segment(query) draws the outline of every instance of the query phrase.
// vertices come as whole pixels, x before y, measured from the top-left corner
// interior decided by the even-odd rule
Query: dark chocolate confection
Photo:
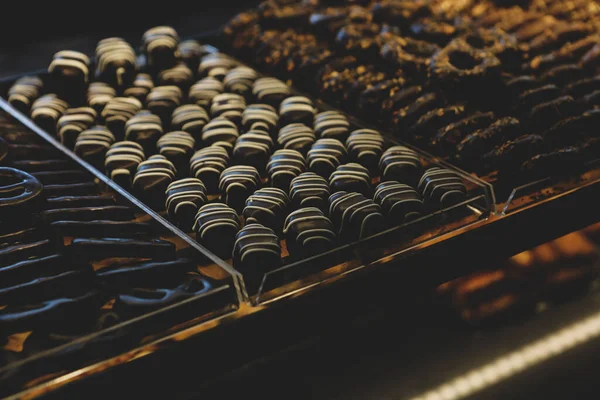
[[[579,107],[578,105],[571,96],[562,96],[558,98],[545,103],[540,103],[533,108],[529,116],[528,123],[533,129],[540,130],[549,127],[560,120],[575,115],[577,112]]]
[[[251,68],[244,66],[238,66],[228,71],[223,80],[224,87],[229,92],[243,96],[246,100],[250,100],[250,96],[252,92],[252,87],[255,80],[259,78],[259,76],[257,72]]]
[[[162,136],[163,130],[160,118],[147,110],[142,110],[129,119],[125,124],[125,140],[134,141],[142,146],[146,154],[151,154],[155,152],[158,139]]]
[[[138,168],[133,180],[133,190],[139,198],[151,207],[160,210],[164,209],[166,196],[166,190],[168,186],[175,178],[176,171],[174,165],[162,155],[153,155],[146,160],[139,164]]]
[[[173,163],[178,177],[183,177],[187,176],[188,172],[189,161],[194,151],[195,143],[194,138],[189,133],[182,131],[174,131],[164,134],[157,142],[157,148],[160,154]]]
[[[142,48],[147,58],[148,65],[156,70],[160,70],[172,67],[175,63],[179,55],[177,51],[179,42],[179,37],[177,33],[173,28],[166,26],[158,26],[150,29],[145,32],[142,38]]]
[[[418,189],[424,199],[426,204],[443,208],[462,202],[466,197],[466,188],[460,176],[451,170],[438,167],[432,167],[425,171],[418,184]]]
[[[392,125],[396,134],[402,134],[410,127],[422,116],[436,108],[443,106],[445,101],[436,93],[427,93],[415,99],[408,105],[393,112]]]
[[[417,39],[438,44],[438,45],[443,46],[449,43],[456,35],[460,33],[460,28],[444,22],[440,22],[427,18],[415,23],[410,26],[410,34]]]
[[[316,141],[308,152],[307,155],[308,170],[317,174],[323,177],[328,178],[340,164],[344,163],[347,157],[347,151],[344,145],[338,139],[323,138]]]
[[[213,53],[202,57],[198,70],[198,75],[201,77],[213,77],[221,81],[223,80],[229,70],[237,66],[237,62],[225,54],[219,53]]]
[[[222,203],[212,203],[201,206],[196,215],[194,225],[192,229],[196,232],[196,241],[218,256],[226,259],[231,257],[236,236],[241,227],[240,221],[235,210]]]
[[[66,99],[71,99],[75,100],[82,96],[89,81],[89,73],[90,59],[84,54],[79,52],[67,50],[63,50],[54,54],[53,59],[48,68],[48,72],[52,78],[53,90],[60,96]]]
[[[210,108],[210,113],[212,118],[222,117],[232,121],[239,127],[241,124],[243,111],[246,107],[245,99],[239,95],[231,93],[223,93],[215,96],[212,100]]]
[[[262,130],[270,134],[272,134],[278,124],[279,117],[276,111],[272,106],[265,104],[251,104],[246,107],[242,115],[242,125],[246,131],[255,130]]]
[[[306,167],[306,160],[298,151],[286,149],[281,149],[274,152],[266,167],[271,186],[284,190],[287,194],[290,188],[290,184],[293,179],[305,171]]]
[[[176,249],[174,243],[160,239],[145,240],[126,238],[74,238],[70,248],[74,260],[84,262],[109,258],[138,258],[141,254],[145,258],[155,260],[172,260],[176,258],[175,253]]]
[[[563,65],[559,65],[551,68],[544,73],[540,76],[540,80],[545,83],[554,84],[560,87],[564,87],[566,85],[570,83],[584,78],[586,74],[579,65],[573,64],[567,64]]]
[[[521,62],[520,50],[517,41],[513,35],[510,35],[500,29],[495,28],[489,29],[482,29],[480,28],[473,31],[464,36],[464,40],[471,46],[476,49],[486,51],[495,55],[502,63],[502,68],[512,70],[518,67]]]
[[[16,80],[9,90],[8,93],[8,102],[19,111],[23,113],[29,113],[32,104],[40,95],[43,88],[43,82],[38,76],[26,76]]]
[[[314,131],[317,138],[328,138],[337,139],[343,143],[347,138],[350,130],[350,124],[345,115],[342,114],[336,111],[325,111],[316,115],[314,119]]]
[[[349,24],[341,28],[338,32],[335,38],[335,42],[339,46],[348,54],[350,54],[367,59],[371,59],[371,57],[376,57],[379,51],[379,46],[376,40],[381,28],[380,25],[372,23],[357,23],[355,24]]]
[[[374,201],[381,206],[384,214],[396,224],[400,224],[411,221],[420,217],[425,213],[424,205],[420,195],[415,189],[408,185],[399,183],[396,181],[387,181],[378,185],[375,191],[374,197]]]
[[[283,100],[291,95],[291,89],[283,82],[274,78],[259,78],[254,82],[252,92],[255,97],[257,103],[264,103],[270,105],[275,108],[278,109]]]
[[[367,197],[370,197],[372,193],[371,182],[371,177],[368,170],[360,164],[354,163],[350,163],[338,166],[329,179],[329,184],[332,192],[335,193],[340,191],[351,192],[357,192],[362,194]]]
[[[62,144],[71,149],[74,147],[76,140],[80,133],[91,126],[96,121],[97,115],[96,111],[92,108],[88,107],[81,107],[68,109],[59,119],[57,123],[57,135]]]
[[[125,125],[127,121],[142,109],[142,105],[136,98],[116,97],[108,101],[102,111],[101,115],[105,122],[106,127],[113,133],[118,140],[123,140],[125,133]]]
[[[434,109],[424,114],[408,129],[406,133],[415,140],[421,142],[427,142],[433,139],[435,132],[445,126],[451,123],[459,120],[467,115],[467,111],[464,105],[460,104],[441,108]]]
[[[583,39],[573,42],[569,42],[559,49],[552,52],[535,56],[526,66],[528,68],[532,70],[537,70],[544,71],[554,66],[562,64],[575,63],[596,45],[600,42],[600,37],[597,35],[591,35]]]
[[[82,132],[77,138],[73,152],[99,170],[103,172],[106,152],[115,141],[114,135],[104,126],[96,125]]]
[[[378,164],[384,148],[384,141],[383,137],[378,131],[370,129],[359,129],[352,132],[346,141],[346,146],[351,160],[355,161],[368,169],[371,175],[378,175]]]
[[[275,233],[270,229],[259,224],[250,224],[245,226],[237,233],[233,250],[233,264],[236,269],[246,275],[261,274],[277,268],[281,265],[281,247],[279,239]]]
[[[136,57],[135,52],[131,46],[121,38],[112,37],[104,39],[99,41],[96,48],[96,76],[109,84],[118,88],[124,88],[129,86],[134,79],[136,70]]]
[[[328,182],[326,179],[312,172],[306,172],[301,174],[292,180],[290,186],[290,197],[293,208],[298,209],[308,207],[315,207],[323,211],[328,210],[328,199],[330,195],[330,190]]]
[[[560,48],[567,43],[571,43],[584,38],[592,33],[589,25],[582,22],[572,22],[570,23],[560,24],[552,29],[541,34],[532,39],[527,45],[528,51],[531,54],[537,54],[546,53]]]
[[[31,107],[31,119],[41,128],[51,134],[56,133],[56,123],[68,108],[68,104],[64,101],[60,99],[54,94],[46,94],[34,101]]]
[[[428,66],[431,58],[440,48],[436,44],[407,37],[394,36],[385,41],[380,51],[380,59],[384,62],[386,67],[398,69],[422,74],[426,72]]]
[[[404,0],[400,1],[396,0],[382,0],[384,1],[374,3],[371,8],[371,12],[375,21],[381,23],[386,22],[394,25],[398,25],[404,28],[408,28],[411,22],[419,18],[427,17],[431,14],[431,10],[427,1],[420,0],[414,1],[410,0],[408,1]]]
[[[173,111],[182,103],[182,92],[179,87],[170,85],[172,86],[158,86],[153,88],[147,96],[146,101],[146,106],[153,114],[158,115],[161,119],[163,126],[166,127],[169,125]]]
[[[543,136],[533,134],[521,136],[513,140],[510,140],[498,146],[481,157],[482,167],[482,171],[491,171],[495,169],[501,170],[501,172],[509,171],[513,171],[515,167],[520,167],[521,163],[537,154],[544,151],[545,145]]]
[[[296,150],[305,156],[316,140],[316,137],[311,128],[299,123],[293,123],[295,124],[290,124],[280,129],[277,139],[278,144],[285,149]]]
[[[261,182],[259,173],[253,166],[239,165],[226,168],[221,174],[220,178],[219,187],[224,203],[233,208],[236,212],[241,213],[245,205],[246,200],[259,186]]]
[[[277,233],[281,233],[284,220],[288,212],[289,199],[287,195],[283,190],[276,188],[263,188],[258,190],[248,197],[242,213],[246,224],[258,223],[271,229]]]
[[[527,115],[535,105],[553,100],[560,96],[560,89],[555,85],[551,84],[525,91],[518,96],[515,102],[515,111],[521,114]]]
[[[597,129],[600,127],[600,109],[594,108],[574,117],[566,118],[560,121],[544,132],[544,137],[555,143],[568,144],[573,144],[577,141],[587,137],[596,136]]]
[[[584,68],[588,70],[592,70],[596,68],[600,65],[600,43],[598,43],[581,57],[579,64]]]
[[[40,213],[41,220],[49,224],[54,222],[67,220],[76,221],[110,220],[113,221],[131,221],[134,217],[133,211],[130,207],[113,205],[108,206],[92,207],[83,207],[64,209],[60,209],[46,210]]]
[[[202,131],[201,141],[205,145],[211,145],[217,142],[222,141],[231,143],[235,143],[239,136],[238,129],[235,123],[225,118],[215,118],[205,125]]]
[[[368,237],[382,231],[385,227],[385,219],[381,212],[380,207],[370,199],[359,193],[351,193],[340,191],[329,196],[329,215],[332,221],[338,230],[338,235],[342,240],[349,241],[354,241]]]
[[[185,274],[195,270],[197,263],[190,259],[182,258],[171,261],[160,261],[137,263],[130,265],[119,265],[115,267],[111,266],[98,270],[96,274],[102,285],[112,289],[126,289],[132,287],[157,288],[172,284],[176,285],[182,281]]]
[[[236,163],[246,165],[252,166],[262,173],[265,169],[273,150],[273,141],[269,134],[261,130],[255,130],[242,134],[237,140],[233,152],[233,157]]]
[[[108,177],[127,190],[130,190],[133,178],[139,165],[145,158],[144,151],[141,145],[132,141],[122,141],[113,144],[106,153],[105,164],[105,170]]]
[[[159,85],[167,86],[172,85],[179,87],[183,93],[187,93],[187,91],[193,82],[194,76],[193,72],[190,69],[185,63],[179,63],[174,66],[170,68],[161,71],[158,76],[158,81]]]
[[[280,125],[283,126],[293,123],[302,123],[309,126],[313,121],[316,113],[316,110],[311,100],[303,96],[291,96],[282,101],[279,109]]]
[[[105,220],[79,221],[59,220],[50,224],[53,233],[61,237],[71,237],[92,238],[97,237],[99,232],[108,237],[118,238],[137,237],[142,237],[154,234],[153,228],[151,224],[138,222]]]
[[[224,92],[224,86],[222,82],[213,77],[207,77],[198,81],[190,87],[188,95],[189,101],[202,107],[207,110],[214,97]]]
[[[463,138],[477,130],[491,125],[496,120],[494,113],[490,112],[475,112],[469,116],[455,122],[453,122],[438,130],[437,135],[430,141],[430,145],[439,149],[446,153],[452,150],[461,142]]]
[[[303,257],[308,257],[322,253],[334,248],[336,241],[336,234],[334,225],[324,214],[320,209],[313,207],[307,207],[295,211],[289,214],[284,223],[284,233],[286,240],[287,249],[292,256]]]
[[[189,67],[191,71],[197,71],[199,66],[200,60],[205,55],[209,54],[209,51],[201,44],[194,40],[186,40],[179,43],[178,50],[181,60]]]
[[[457,155],[462,162],[467,162],[489,151],[494,147],[502,142],[516,138],[521,132],[522,128],[519,121],[512,117],[504,117],[495,122],[488,127],[480,129],[466,136],[459,144],[456,149]]]
[[[582,166],[584,159],[584,150],[580,147],[571,146],[545,153],[536,155],[522,164],[520,171],[530,178],[540,176],[567,174],[573,170]]]
[[[93,108],[100,115],[108,102],[116,96],[116,90],[109,85],[103,82],[92,82],[89,86],[87,92],[87,99],[89,107]]]
[[[382,181],[397,181],[415,187],[421,175],[423,166],[420,157],[415,151],[404,146],[393,146],[386,150],[382,155],[379,161],[379,168]]]
[[[206,188],[200,179],[194,178],[185,178],[171,183],[167,188],[166,195],[166,202],[165,207],[170,218],[176,222],[177,226],[186,232],[190,231],[194,222],[195,217],[199,208],[207,203]]]
[[[218,186],[221,173],[226,169],[229,163],[229,156],[227,150],[222,147],[215,145],[214,145],[198,150],[192,157],[190,161],[190,175],[201,180],[205,184],[208,194],[213,194],[218,192]]]
[[[184,131],[190,133],[198,145],[200,143],[203,129],[210,119],[205,110],[196,104],[186,104],[179,107],[173,111],[171,123],[172,129]]]
[[[523,93],[529,90],[536,89],[544,85],[538,79],[533,76],[529,75],[522,75],[509,79],[505,84],[506,88],[512,97],[517,97]]]
[[[124,90],[124,96],[129,97],[133,97],[139,100],[142,104],[146,104],[146,98],[148,94],[154,87],[154,83],[150,75],[145,73],[138,73],[135,78],[131,86]]]

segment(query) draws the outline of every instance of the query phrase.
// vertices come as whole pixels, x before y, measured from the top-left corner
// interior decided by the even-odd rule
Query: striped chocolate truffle
[[[293,123],[280,128],[277,139],[278,144],[285,149],[295,150],[304,155],[306,155],[316,140],[316,136],[311,128],[305,125],[298,123]]]
[[[445,207],[453,205],[465,200],[467,191],[466,187],[461,178],[457,173],[451,170],[439,167],[433,167],[426,170],[419,181],[417,188],[422,195],[426,204],[441,207]]]
[[[38,126],[47,132],[52,134],[56,134],[56,126],[59,119],[68,108],[68,103],[58,98],[56,94],[46,94],[34,101],[31,108],[31,118]]]
[[[236,211],[225,204],[219,203],[204,204],[197,212],[192,230],[196,233],[196,241],[219,257],[226,259],[230,258],[232,253],[237,233],[240,229],[241,225]]]
[[[106,83],[102,82],[92,82],[89,86],[87,92],[87,100],[89,107],[93,108],[99,114],[101,114],[107,103],[111,100],[116,97],[116,90],[111,86]]]
[[[172,27],[166,26],[157,26],[148,30],[143,34],[142,41],[142,47],[143,51],[146,56],[148,65],[155,70],[161,70],[173,66],[178,58],[178,51],[179,37],[177,33]]]
[[[26,76],[17,79],[8,91],[8,102],[15,108],[23,113],[29,113],[33,102],[39,97],[43,88],[43,82],[38,76]]]
[[[139,100],[142,104],[146,104],[146,98],[148,94],[154,87],[154,83],[150,75],[146,73],[138,73],[135,78],[131,86],[124,90],[124,96],[129,97],[133,97]]]
[[[314,132],[317,138],[330,138],[337,139],[343,142],[347,139],[350,129],[350,124],[345,115],[336,111],[325,111],[315,115],[313,123]]]
[[[309,98],[302,96],[293,96],[287,98],[282,101],[279,110],[279,112],[281,127],[293,123],[301,123],[309,126],[315,118],[316,110],[312,102]]]
[[[247,277],[249,275],[253,275],[259,278],[268,271],[276,268],[281,265],[281,247],[280,242],[276,234],[270,229],[259,224],[250,224],[245,226],[237,233],[232,254],[234,267]],[[251,283],[254,280],[250,278]]]
[[[291,181],[305,171],[306,167],[306,161],[302,154],[294,150],[285,149],[281,149],[274,152],[267,163],[266,170],[269,177],[270,185],[288,192],[290,188]]]
[[[163,134],[162,124],[160,118],[147,110],[141,110],[128,120],[125,125],[125,140],[133,141],[136,142],[142,146],[146,154],[153,154],[156,150],[156,144],[158,140]]]
[[[81,132],[90,127],[96,121],[97,115],[96,111],[92,108],[88,107],[75,108],[67,109],[63,115],[58,120],[56,129],[58,137],[62,144],[71,149],[73,149],[77,138]]]
[[[186,232],[190,231],[194,223],[195,217],[200,207],[207,203],[206,189],[202,181],[196,178],[186,178],[172,182],[167,188],[165,208],[166,208],[169,218],[174,221],[179,228]]]
[[[257,72],[251,68],[244,66],[238,66],[228,71],[223,80],[224,85],[227,92],[238,94],[248,99],[252,92],[252,87],[254,82],[259,76]]]
[[[218,186],[221,173],[229,166],[229,156],[226,150],[222,147],[213,145],[199,150],[191,157],[190,164],[190,176],[200,179],[204,183],[208,193],[213,194],[218,192]]]
[[[366,167],[372,175],[377,175],[379,171],[378,165],[384,148],[384,138],[378,131],[370,129],[360,129],[352,132],[346,141],[346,147],[347,147],[350,159]]]
[[[176,86],[171,85],[167,86],[155,86],[146,97],[146,106],[153,114],[158,115],[161,119],[163,126],[166,127],[170,124],[172,113],[182,102],[182,92],[180,88]]]
[[[379,168],[382,181],[397,181],[415,187],[422,172],[422,163],[420,157],[415,151],[404,146],[393,146],[386,150],[382,155],[379,162]]]
[[[287,249],[292,256],[299,257],[307,257],[319,254],[327,251],[335,247],[336,241],[336,234],[334,225],[324,214],[319,208],[311,207],[306,207],[295,211],[289,214],[285,221],[283,230],[286,241]]]
[[[96,76],[103,81],[117,88],[129,87],[135,76],[136,68],[136,54],[132,47],[125,41],[121,38],[114,37],[104,39],[99,41],[96,48]]]
[[[371,187],[371,177],[368,170],[360,164],[354,163],[348,163],[337,167],[335,171],[329,176],[329,184],[330,188],[333,193],[340,191],[353,192],[357,192],[362,194],[367,197],[370,197],[372,192]]]
[[[106,104],[101,114],[106,126],[115,136],[118,140],[122,140],[125,135],[125,126],[127,121],[142,109],[142,105],[136,98],[115,97]]]
[[[90,60],[85,54],[75,51],[67,50],[63,50],[54,54],[53,58],[48,68],[48,72],[52,79],[51,84],[55,87],[53,88],[58,95],[66,99],[74,100],[82,98],[86,87],[89,81],[89,74]]]
[[[208,110],[213,98],[219,94],[224,93],[224,86],[222,82],[212,77],[207,77],[198,81],[189,88],[188,97],[190,103],[196,104]]]
[[[291,95],[291,91],[287,84],[275,78],[259,78],[254,82],[252,92],[257,103],[264,103],[272,106],[278,109],[283,100]]]
[[[287,214],[288,210],[289,199],[287,195],[283,190],[276,188],[263,188],[254,192],[247,200],[242,213],[246,224],[257,223],[273,229],[276,233],[280,233],[282,229],[284,220]]]
[[[194,73],[197,71],[201,58],[209,53],[206,47],[202,45],[195,40],[185,40],[180,42],[178,46],[178,50],[180,58]]]
[[[424,214],[424,206],[423,201],[420,195],[415,189],[408,185],[400,183],[396,181],[386,181],[378,185],[375,191],[374,198],[375,202],[380,205],[384,214],[396,224],[401,224],[418,218]]]
[[[276,110],[272,106],[265,104],[250,104],[244,110],[242,116],[242,125],[245,131],[256,130],[262,130],[270,134],[274,132],[279,120]]]
[[[290,186],[290,197],[292,206],[296,209],[308,207],[315,207],[323,211],[328,210],[328,199],[331,193],[328,182],[326,179],[312,172],[306,172],[301,174],[292,180]]]
[[[220,175],[219,188],[223,202],[237,211],[236,212],[241,213],[245,205],[246,199],[260,186],[260,175],[256,169],[251,166],[239,165],[226,168]]]
[[[157,148],[160,154],[173,163],[176,169],[177,176],[182,177],[187,176],[190,158],[194,152],[195,140],[189,133],[182,131],[174,131],[165,134],[157,140]]]
[[[245,99],[239,95],[231,93],[223,93],[215,96],[212,100],[210,108],[210,113],[212,118],[216,118],[221,117],[233,121],[237,126],[241,126],[242,115],[246,106]]]
[[[212,77],[220,81],[224,79],[229,70],[237,66],[237,62],[228,56],[221,53],[213,53],[202,57],[198,69],[198,77]]]
[[[186,93],[193,82],[194,77],[193,73],[185,63],[179,63],[174,66],[170,68],[164,70],[159,73],[158,77],[158,81],[159,85],[166,86],[173,85],[179,87],[182,91],[182,93]]]
[[[185,131],[191,134],[198,143],[201,141],[203,127],[211,120],[205,110],[201,107],[195,104],[186,104],[181,106],[180,106],[173,111],[171,123],[172,129]]]
[[[222,142],[235,143],[239,136],[238,129],[236,125],[228,119],[222,118],[215,118],[205,125],[202,131],[201,139],[203,144],[208,146],[218,142]]]
[[[81,132],[77,138],[74,148],[74,152],[80,157],[101,171],[103,171],[104,167],[105,156],[109,148],[115,141],[115,137],[106,127],[97,125]]]
[[[335,170],[338,166],[344,162],[347,157],[347,152],[345,146],[338,139],[324,138],[316,141],[308,152],[307,155],[308,170],[317,174],[327,179]]]
[[[339,237],[347,241],[354,241],[368,237],[385,229],[385,219],[381,212],[380,207],[371,199],[359,193],[351,192],[350,193],[341,191],[333,194],[329,198],[329,215],[332,221],[338,230]]]
[[[133,179],[139,165],[145,159],[145,155],[142,146],[135,142],[131,141],[123,141],[112,144],[106,153],[104,166],[106,174],[108,177],[127,190],[130,190]]]
[[[136,173],[133,180],[133,191],[140,199],[152,208],[158,210],[163,210],[165,205],[166,195],[166,190],[168,186],[175,178],[175,166],[162,155],[153,155],[138,165]]]
[[[239,136],[235,144],[233,151],[233,157],[236,163],[246,165],[252,166],[262,173],[264,172],[268,161],[273,149],[273,141],[269,134],[260,130],[255,131],[250,131]]]

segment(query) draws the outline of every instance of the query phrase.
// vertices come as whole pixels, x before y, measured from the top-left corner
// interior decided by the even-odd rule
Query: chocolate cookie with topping
[[[255,130],[261,130],[273,135],[275,129],[278,125],[279,120],[279,116],[276,111],[272,106],[265,104],[251,104],[245,108],[242,114],[242,126],[246,131]]]
[[[182,102],[182,92],[179,87],[170,85],[172,86],[158,86],[153,88],[148,94],[146,98],[146,106],[153,114],[158,115],[161,119],[164,128],[165,127],[169,126],[173,112]]]
[[[382,155],[379,161],[379,168],[382,181],[397,181],[415,187],[422,173],[423,165],[420,157],[415,151],[404,146],[393,146],[386,150]]]
[[[114,87],[120,89],[128,87],[134,79],[136,71],[136,57],[135,52],[129,44],[121,38],[113,37],[104,39],[99,41],[96,48],[96,76],[103,81],[108,83]]]
[[[314,128],[314,132],[317,138],[327,138],[336,139],[343,142],[347,139],[350,129],[350,124],[345,115],[336,111],[325,111],[315,115],[313,124]]]
[[[116,90],[111,86],[106,83],[102,82],[92,82],[89,86],[87,92],[87,104],[92,108],[99,114],[101,114],[107,103],[111,100],[116,97]]]
[[[352,132],[346,141],[346,145],[351,160],[357,162],[368,170],[371,175],[378,175],[378,164],[384,149],[384,138],[378,131],[370,129],[359,129]]]
[[[205,145],[211,145],[217,142],[222,142],[235,143],[239,137],[239,133],[236,124],[229,120],[224,118],[215,118],[205,125],[202,131],[201,141]]]
[[[276,234],[270,229],[259,224],[249,224],[244,227],[237,233],[233,250],[233,264],[235,268],[247,277],[252,283],[256,279],[262,279],[262,274],[270,270],[275,269],[281,265],[281,247],[280,242]]]
[[[128,120],[138,113],[142,109],[142,105],[136,98],[116,97],[108,101],[102,111],[101,115],[107,128],[113,133],[118,140],[123,140],[125,133],[125,126]]]
[[[287,98],[281,102],[279,110],[280,125],[283,126],[293,123],[302,123],[309,126],[315,118],[316,110],[311,100],[303,96],[293,96]]]
[[[178,34],[172,27],[164,26],[158,26],[150,29],[145,32],[142,38],[142,50],[146,56],[148,65],[153,69],[157,71],[172,67],[179,56],[178,52],[179,38]]]

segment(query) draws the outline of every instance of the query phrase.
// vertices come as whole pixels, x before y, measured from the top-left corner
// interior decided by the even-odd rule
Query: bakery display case
[[[597,278],[597,248],[592,244],[599,215],[597,63],[600,8],[589,2],[531,2],[526,6],[474,1],[375,1],[331,2],[270,0],[230,18],[220,30],[181,37],[175,26],[157,26],[141,31],[137,39],[115,37],[109,31],[87,51],[64,47],[43,62],[44,70],[26,69],[0,83],[0,161],[2,241],[0,253],[0,329],[3,338],[0,394],[32,397],[82,391],[88,383],[165,375],[170,387],[188,387],[190,376],[183,366],[201,352],[203,363],[195,369],[205,383],[311,337],[325,335],[360,318],[405,315],[410,326],[424,323],[420,311],[437,316],[436,329],[459,326],[478,331],[503,326],[516,318],[535,318],[547,304],[571,302],[580,295],[593,296]],[[402,392],[426,398],[447,397],[447,384],[438,388],[420,383]],[[549,263],[527,261],[527,255],[557,247]],[[589,227],[574,240],[555,238]],[[158,365],[174,366],[168,373]]]

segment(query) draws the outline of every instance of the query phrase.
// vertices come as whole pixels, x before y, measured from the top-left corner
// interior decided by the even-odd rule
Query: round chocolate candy
[[[51,134],[55,134],[57,122],[68,108],[68,104],[59,98],[54,94],[48,94],[40,97],[33,102],[31,109],[31,119],[41,128]]]
[[[189,162],[194,150],[195,142],[193,137],[189,133],[182,131],[174,131],[165,134],[157,140],[157,148],[160,154],[173,163],[176,169],[177,176],[182,177],[187,176]]]
[[[249,224],[244,227],[237,233],[233,251],[233,264],[236,269],[246,276],[253,275],[260,277],[266,272],[270,270],[275,269],[281,265],[281,249],[280,242],[276,234],[270,229],[259,224]]]
[[[63,50],[54,54],[53,59],[48,68],[48,71],[52,79],[53,90],[61,97],[74,101],[81,99],[84,95],[85,89],[89,81],[89,73],[90,59],[84,54],[79,52],[67,50]]]
[[[101,115],[104,120],[106,126],[115,136],[118,140],[122,140],[125,135],[125,125],[127,121],[142,109],[142,104],[135,98],[116,97],[108,101],[102,111]]]
[[[175,166],[162,155],[153,155],[146,160],[139,164],[133,180],[133,190],[136,195],[150,207],[157,210],[163,210],[165,205],[166,195],[166,190],[168,186],[175,178]]]
[[[58,120],[56,129],[58,137],[62,144],[71,149],[74,147],[76,140],[80,133],[91,126],[95,122],[97,115],[96,111],[92,108],[88,107],[80,107],[78,108],[67,109],[63,115]]]
[[[228,56],[221,53],[213,53],[202,57],[198,69],[198,75],[201,77],[212,77],[221,81],[224,79],[229,70],[237,66],[237,62]]]
[[[171,123],[172,129],[181,130],[190,133],[198,145],[201,141],[203,129],[210,119],[205,110],[196,104],[187,104],[178,107],[173,111]]]
[[[99,114],[101,114],[107,103],[111,100],[116,97],[116,90],[109,85],[103,82],[92,82],[89,86],[87,92],[87,97],[88,105],[92,108]]]
[[[242,126],[246,131],[255,130],[262,130],[272,135],[278,123],[280,117],[272,106],[264,104],[250,104],[244,110],[242,116]]]
[[[375,191],[374,198],[375,202],[381,206],[384,214],[396,224],[401,224],[418,218],[424,214],[424,206],[423,201],[420,195],[415,189],[408,185],[399,183],[395,181],[387,181],[378,185]]]
[[[292,179],[290,186],[290,197],[292,205],[296,209],[308,207],[315,207],[323,211],[328,210],[328,199],[331,193],[330,192],[328,181],[322,177],[312,172],[305,172]]]
[[[233,157],[236,163],[246,165],[252,166],[262,173],[265,169],[273,148],[273,141],[267,132],[259,130],[254,131],[250,131],[239,136],[235,144],[233,151]]]
[[[124,96],[129,97],[133,97],[139,100],[142,104],[146,104],[146,98],[148,94],[154,87],[154,83],[150,75],[145,73],[138,73],[135,78],[131,86],[124,90]]]
[[[222,117],[234,122],[237,126],[241,126],[242,114],[246,106],[244,98],[239,95],[231,93],[223,93],[215,96],[212,100],[210,108],[210,113],[212,118]]]
[[[418,189],[427,204],[437,207],[447,207],[461,202],[465,200],[467,191],[465,186],[460,176],[455,172],[451,170],[439,167],[433,167],[426,170],[422,176],[418,184]]]
[[[237,126],[229,120],[224,118],[215,118],[205,125],[202,131],[201,141],[205,145],[211,145],[217,142],[221,142],[235,143],[239,135]]]
[[[260,186],[260,175],[256,169],[251,166],[240,165],[227,168],[220,174],[219,189],[222,196],[222,200],[229,206],[233,208],[236,212],[241,213],[245,205],[246,199]]]
[[[309,126],[313,121],[317,110],[315,108],[312,102],[309,98],[302,96],[291,96],[282,101],[279,110],[279,112],[281,127],[293,123],[301,123]]]
[[[382,181],[397,181],[415,187],[422,172],[422,163],[420,157],[415,151],[404,146],[393,146],[386,150],[381,157],[379,163],[379,168]]]
[[[284,220],[287,214],[288,210],[289,199],[287,195],[283,190],[276,188],[263,188],[254,192],[246,201],[244,209],[242,213],[245,219],[245,224],[258,223],[268,227],[277,233],[281,232]]]
[[[104,126],[94,126],[80,133],[76,141],[74,148],[74,152],[83,159],[99,170],[103,172],[106,152],[115,141],[114,135]]]
[[[255,80],[259,78],[259,76],[257,72],[251,68],[244,66],[238,66],[228,71],[223,80],[226,91],[240,95],[249,100],[249,97],[252,92],[252,87]]]
[[[183,93],[187,93],[187,92],[193,81],[194,76],[192,71],[188,67],[185,63],[179,63],[172,67],[164,70],[160,72],[158,78],[158,82],[160,85],[167,86],[171,85],[179,87]]]
[[[264,103],[270,105],[275,108],[278,109],[283,100],[291,95],[291,91],[287,84],[275,78],[259,78],[254,82],[252,92],[255,98],[258,103]]]
[[[325,178],[329,178],[336,168],[345,161],[347,154],[345,146],[337,139],[324,138],[316,141],[308,152],[307,155],[308,170],[317,174]]]
[[[241,227],[236,211],[224,204],[220,203],[211,203],[200,207],[195,217],[194,225],[192,229],[196,232],[196,241],[219,257],[226,259],[231,257],[236,236]]]
[[[324,215],[323,211],[318,208],[312,207],[306,207],[295,211],[289,214],[285,221],[283,231],[286,239],[287,249],[292,256],[301,257],[308,257],[322,253],[334,248],[336,241],[336,232],[332,222]]]
[[[306,170],[306,160],[298,151],[286,149],[276,150],[270,158],[267,164],[266,169],[272,187],[278,188],[288,192],[290,188],[291,181]]]
[[[179,37],[177,33],[173,28],[166,26],[158,26],[150,29],[145,32],[142,38],[142,43],[143,51],[146,55],[148,65],[155,70],[161,70],[172,67],[175,63],[178,57],[178,51]]]
[[[296,150],[305,156],[315,142],[316,138],[311,128],[299,123],[292,123],[280,129],[277,139],[278,144],[285,149]]]
[[[158,139],[162,136],[163,130],[160,118],[147,110],[142,110],[129,119],[127,121],[125,125],[125,140],[133,141],[138,143],[143,147],[145,154],[151,154],[155,152]]]
[[[371,199],[366,197],[359,193],[350,193],[341,191],[333,194],[329,197],[329,215],[332,221],[337,228],[339,237],[348,241],[354,241],[362,239],[382,231],[385,227],[385,219],[381,212],[380,207]]]
[[[16,80],[14,84],[10,88],[8,94],[8,102],[19,111],[23,113],[29,113],[32,104],[40,95],[43,88],[43,82],[38,76],[26,76]]]
[[[146,101],[147,109],[151,111],[154,114],[160,116],[163,126],[165,127],[169,126],[173,111],[182,103],[182,93],[180,87],[169,85],[171,86],[158,86],[153,88],[147,96]]]
[[[371,177],[368,170],[360,164],[354,163],[350,163],[338,166],[329,179],[329,184],[331,192],[335,193],[339,191],[352,192],[357,192],[362,194],[367,197],[371,197]]]
[[[208,110],[213,98],[219,94],[224,93],[224,86],[222,82],[212,77],[207,77],[200,80],[191,86],[188,93],[188,98],[190,102],[198,105]]]
[[[315,116],[313,124],[315,134],[317,138],[330,138],[339,140],[343,142],[347,139],[350,129],[350,124],[345,115],[342,114],[336,111],[324,111]]]
[[[205,185],[208,194],[212,194],[217,193],[220,176],[222,172],[226,169],[229,163],[229,156],[227,150],[219,146],[214,145],[199,150],[193,155],[190,161],[190,175],[201,180]]]
[[[145,158],[144,152],[141,145],[132,141],[122,141],[113,144],[106,153],[104,166],[105,166],[106,175],[126,190],[130,190],[133,178],[139,165]]]
[[[112,37],[104,39],[98,42],[96,49],[96,73],[97,77],[115,87],[120,88],[129,87],[135,76],[136,66],[136,57],[135,52],[131,46],[121,38]]]
[[[200,58],[208,54],[208,50],[201,44],[194,40],[186,40],[179,43],[178,50],[181,59],[193,72],[197,71],[200,62]]]
[[[170,218],[176,222],[177,226],[186,232],[190,231],[194,223],[194,220],[199,208],[207,203],[206,189],[202,181],[196,178],[185,178],[171,183],[167,188],[166,197],[166,202],[165,207]]]
[[[217,146],[222,148],[227,151],[227,153],[231,156],[233,152],[234,145],[235,144],[230,142],[224,141],[216,141],[210,146]]]
[[[377,175],[379,171],[378,165],[384,148],[384,138],[378,131],[370,129],[360,129],[352,132],[345,143],[351,160],[355,161],[367,168],[372,175]]]

